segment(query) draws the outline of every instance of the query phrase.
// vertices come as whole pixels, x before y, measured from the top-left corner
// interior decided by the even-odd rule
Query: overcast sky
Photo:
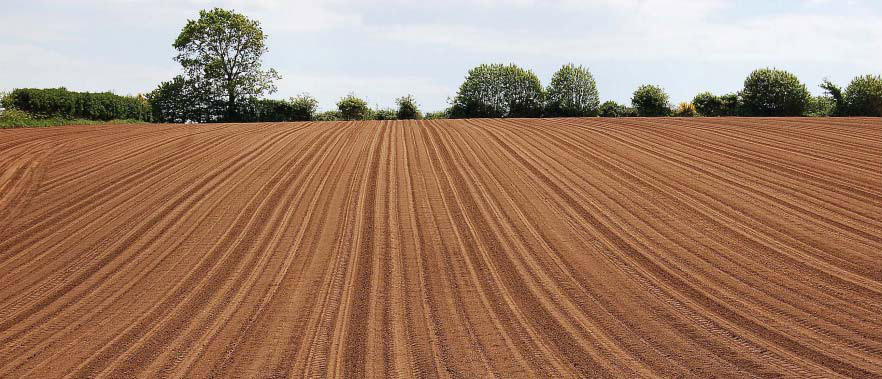
[[[793,71],[815,93],[821,92],[817,85],[825,77],[844,85],[858,74],[882,74],[882,0],[694,0],[674,1],[652,0],[482,0],[408,1],[402,0],[332,1],[232,0],[214,2],[195,0],[68,0],[22,1],[0,0],[0,91],[20,87],[66,87],[72,90],[103,91],[130,94],[147,92],[180,72],[171,45],[188,18],[197,18],[199,10],[216,6],[234,9],[260,21],[269,36],[265,66],[275,68],[283,77],[273,98],[286,98],[305,91],[319,99],[321,109],[331,109],[339,98],[350,92],[367,99],[372,106],[392,106],[395,98],[411,92],[426,111],[445,108],[470,67],[483,63],[514,63],[534,71],[546,85],[554,71],[567,62],[589,67],[597,82],[602,100],[626,102],[639,84],[658,84],[667,90],[673,102],[689,100],[697,93],[706,90],[721,93],[737,91],[752,68],[775,67]]]

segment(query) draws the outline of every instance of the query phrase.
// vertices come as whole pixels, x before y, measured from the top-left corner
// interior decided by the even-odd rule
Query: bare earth
[[[0,131],[0,377],[303,377],[307,376],[530,377],[882,377],[882,119],[732,119],[568,119],[198,125],[80,126]]]

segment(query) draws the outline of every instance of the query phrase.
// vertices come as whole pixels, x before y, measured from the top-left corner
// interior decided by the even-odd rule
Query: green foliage
[[[318,105],[318,101],[307,94],[302,94],[287,100],[254,99],[249,102],[253,105],[240,113],[242,121],[250,122],[254,121],[261,122],[312,121]]]
[[[843,97],[843,101],[845,105],[845,112],[850,116],[867,116],[878,117],[882,116],[882,76],[874,75],[864,75],[853,79],[844,92]]]
[[[800,82],[796,76],[786,71],[766,68],[753,71],[745,80],[743,89],[741,93],[745,114],[749,116],[801,116],[805,110],[810,95],[805,85]]]
[[[453,117],[451,117],[451,112],[452,112],[451,108],[447,108],[447,109],[440,111],[433,112],[429,112],[425,114],[424,119],[429,120],[445,119],[449,119]]]
[[[498,118],[503,117],[541,117],[543,108],[543,90],[538,78],[532,71],[522,69],[513,64],[506,65],[500,64],[483,64],[470,70],[452,102],[451,116],[459,118],[482,117]]]
[[[419,119],[423,117],[412,95],[408,95],[396,99],[396,104],[398,105],[398,109],[396,115],[396,119]]]
[[[333,110],[317,113],[314,116],[314,121],[339,121],[343,119],[339,111]]]
[[[318,101],[313,97],[306,93],[304,93],[289,99],[290,112],[289,115],[291,121],[308,121],[313,119],[318,107]]]
[[[103,125],[108,124],[112,125],[121,124],[143,124],[147,121],[130,119],[117,119],[104,121],[80,119],[68,119],[55,117],[51,118],[34,118],[29,115],[23,117],[19,116],[10,116],[8,119],[5,111],[0,114],[0,129],[35,127],[46,127],[72,125]],[[14,110],[16,112],[25,113],[21,111]]]
[[[670,114],[669,97],[661,87],[653,85],[642,85],[635,91],[631,100],[633,107],[637,110],[637,114],[642,117],[649,117],[666,116]]]
[[[820,96],[810,96],[807,101],[804,113],[805,116],[814,117],[827,117],[835,115],[837,108],[835,99],[830,96],[822,95]]]
[[[7,109],[11,108],[11,103],[12,99],[9,96],[10,93],[6,91],[0,91],[0,110]],[[6,104],[9,103],[8,105]]]
[[[371,115],[371,111],[365,101],[357,97],[353,94],[349,94],[338,102],[337,105],[340,115],[343,120],[364,120],[369,119]]]
[[[546,100],[545,115],[552,117],[591,117],[598,116],[599,96],[594,79],[588,69],[570,64],[566,64],[554,74],[546,91]]]
[[[721,98],[709,92],[701,92],[693,98],[692,103],[699,115],[707,117],[715,117],[723,115],[723,102]]]
[[[599,115],[602,117],[635,117],[637,114],[636,109],[619,104],[614,101],[607,101],[599,106]]]
[[[11,127],[26,126],[34,120],[29,114],[23,111],[13,108],[4,106],[4,109],[0,113],[0,127]]]
[[[223,104],[224,114],[207,117],[211,119],[221,118],[226,121],[240,121],[242,116],[239,111],[248,107],[244,102],[267,93],[273,93],[276,89],[272,81],[281,78],[274,69],[263,70],[261,58],[267,50],[265,43],[267,37],[258,22],[236,12],[219,8],[215,8],[209,11],[201,10],[198,20],[189,20],[172,45],[179,52],[175,58],[183,67],[187,75],[186,83],[197,87],[208,94],[211,99],[208,103],[219,102]]]
[[[843,95],[841,88],[826,78],[825,78],[820,85],[821,88],[824,89],[826,97],[831,98],[834,104],[833,109],[831,113],[832,116],[841,116],[845,114],[846,108]]]
[[[682,102],[674,109],[673,114],[676,117],[697,117],[698,113],[694,104],[690,102]]]
[[[397,117],[397,113],[394,109],[387,108],[383,109],[377,109],[372,112],[372,119],[377,120],[394,120],[398,119]]]
[[[721,116],[738,116],[744,114],[743,107],[743,103],[742,99],[740,95],[736,93],[732,93],[728,94],[725,94],[719,97],[722,103]]]
[[[121,96],[108,92],[99,93],[81,92],[73,92],[63,88],[43,89],[23,88],[14,90],[3,98],[3,107],[9,109],[16,109],[27,113],[34,118],[84,119],[88,120],[105,121],[116,119],[132,119],[148,121],[151,119],[149,104],[143,96]]]
[[[152,114],[154,122],[169,123],[201,122],[210,122],[218,120],[223,111],[223,105],[212,101],[209,91],[202,87],[198,81],[188,79],[180,75],[167,82],[163,82],[155,89],[146,95],[152,110]]]

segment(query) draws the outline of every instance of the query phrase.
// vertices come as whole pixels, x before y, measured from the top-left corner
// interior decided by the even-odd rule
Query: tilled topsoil
[[[252,124],[75,126],[0,131],[0,377],[362,377],[882,377],[882,119],[767,119],[716,118],[596,119],[498,119]]]

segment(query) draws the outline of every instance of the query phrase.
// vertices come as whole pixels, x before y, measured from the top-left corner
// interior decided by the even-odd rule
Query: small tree
[[[878,117],[882,116],[882,76],[872,75],[867,75],[854,78],[844,92],[843,97],[846,111],[849,116],[867,116]]]
[[[681,102],[674,111],[674,116],[679,117],[696,117],[698,114],[695,105],[689,102]]]
[[[398,106],[397,115],[396,113],[397,119],[421,119],[422,115],[412,95],[408,94],[395,100]]]
[[[291,106],[291,121],[308,121],[313,120],[318,107],[318,101],[307,93],[304,93],[288,99]]]
[[[745,111],[750,116],[798,116],[802,115],[806,107],[810,94],[805,85],[801,83],[795,75],[786,71],[766,68],[753,71],[745,80],[743,90],[741,94]]]
[[[546,91],[546,116],[557,117],[589,117],[598,115],[599,97],[594,79],[588,69],[570,63],[562,67],[554,74]]]
[[[371,111],[365,101],[357,97],[353,94],[349,94],[338,102],[337,105],[340,115],[343,120],[364,120],[369,118]]]
[[[666,116],[670,114],[671,110],[669,104],[669,97],[661,87],[653,85],[642,85],[635,91],[631,100],[632,104],[636,109],[639,116],[644,117],[651,117]]]
[[[386,108],[384,109],[377,109],[372,112],[372,119],[377,120],[397,120],[397,113],[394,109]]]
[[[743,114],[743,104],[740,96],[736,93],[723,94],[720,98],[722,105],[721,112],[721,116],[737,116]]]
[[[496,64],[484,64],[470,70],[452,102],[451,115],[458,118],[485,117],[499,118],[504,117],[540,117],[543,109],[543,90],[538,78],[532,71],[526,70],[512,64],[508,65]]]
[[[832,110],[831,115],[836,116],[841,116],[845,114],[846,108],[842,91],[840,87],[830,81],[829,79],[825,78],[819,86],[824,90],[826,97],[831,98],[834,105]]]
[[[599,115],[602,117],[635,117],[637,114],[635,109],[619,104],[614,101],[607,101],[599,106]]]
[[[716,117],[722,115],[723,107],[723,103],[720,97],[708,92],[701,92],[693,98],[692,102],[698,114],[707,117]]]
[[[313,116],[313,121],[338,121],[342,119],[339,111],[335,110],[326,111],[317,113]]]

